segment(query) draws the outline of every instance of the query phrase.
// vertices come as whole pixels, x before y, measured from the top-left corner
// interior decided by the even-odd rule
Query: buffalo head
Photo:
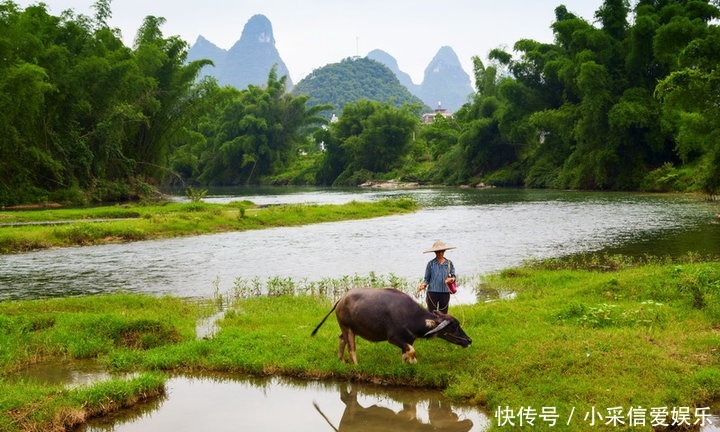
[[[423,337],[431,337],[436,336],[454,344],[460,345],[465,348],[470,346],[472,342],[471,338],[463,331],[458,320],[450,315],[436,313],[437,316],[440,322],[435,321],[436,325],[432,329],[425,333]]]

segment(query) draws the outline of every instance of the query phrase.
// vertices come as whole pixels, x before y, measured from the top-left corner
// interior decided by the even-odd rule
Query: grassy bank
[[[492,417],[498,407],[517,413],[521,406],[540,410],[552,406],[560,417],[555,428],[536,418],[534,430],[595,430],[584,417],[594,409],[607,421],[608,409],[621,407],[624,416],[631,407],[646,409],[646,425],[635,430],[651,430],[649,409],[657,407],[696,409],[720,396],[720,263],[714,262],[686,264],[651,264],[605,272],[541,267],[510,269],[488,278],[486,288],[515,291],[518,295],[512,300],[450,307],[474,342],[467,350],[438,339],[416,341],[418,365],[403,365],[399,349],[387,343],[358,342],[359,366],[347,365],[336,360],[338,327],[331,318],[314,338],[309,334],[331,306],[331,300],[317,297],[281,295],[237,300],[220,323],[221,331],[211,340],[196,340],[192,333],[193,321],[207,309],[171,298],[154,299],[142,296],[113,296],[0,303],[0,323],[3,376],[27,363],[54,356],[93,357],[118,371],[214,371],[247,372],[260,375],[277,374],[316,378],[335,378],[440,388],[452,398],[485,407]],[[20,430],[15,416],[28,406],[41,407],[50,419],[52,412],[78,409],[77,393],[47,405],[48,393],[30,385],[17,387],[0,401],[0,425],[9,431]],[[112,391],[92,386],[100,393]],[[564,423],[573,412],[569,427]]]
[[[284,226],[294,226],[314,223],[377,217],[414,211],[418,205],[407,199],[387,199],[376,202],[352,202],[340,205],[319,205],[305,204],[273,206],[260,208],[247,201],[227,204],[192,203],[168,203],[149,205],[136,204],[76,209],[53,209],[0,212],[0,253],[13,253],[53,247],[99,244],[153,239]]]
[[[208,313],[208,305],[187,302],[179,299],[124,295],[105,296],[10,302],[0,302],[0,413],[0,431],[63,431],[93,416],[101,415],[164,393],[165,376],[158,372],[143,372],[128,379],[116,379],[76,388],[48,385],[13,378],[13,373],[27,366],[57,359],[102,359],[119,351],[128,350],[142,352],[165,345],[178,343],[195,337],[195,322],[198,317]]]

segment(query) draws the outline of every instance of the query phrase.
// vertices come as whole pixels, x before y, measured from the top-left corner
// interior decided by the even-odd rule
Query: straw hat
[[[444,243],[440,241],[435,241],[430,249],[424,251],[423,253],[427,253],[431,252],[442,251],[451,249],[455,249],[457,247],[452,246],[448,246]]]

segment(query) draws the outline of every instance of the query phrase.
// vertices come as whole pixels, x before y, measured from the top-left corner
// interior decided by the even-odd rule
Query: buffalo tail
[[[316,327],[311,334],[311,336],[315,336],[315,335],[319,329],[334,310],[339,302],[339,299],[333,306],[332,308],[326,315],[322,320]]]

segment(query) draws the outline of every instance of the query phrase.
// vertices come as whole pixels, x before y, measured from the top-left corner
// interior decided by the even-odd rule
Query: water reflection
[[[32,382],[52,386],[62,386],[68,388],[72,388],[91,384],[100,381],[109,380],[113,378],[126,377],[130,375],[114,375],[110,373],[95,360],[87,360],[83,359],[69,360],[60,359],[58,360],[51,360],[29,365],[15,373],[10,374],[4,377],[10,382]]]
[[[74,430],[84,432],[129,432],[142,431],[165,432],[209,430],[216,432],[245,430],[280,431],[358,431],[369,432],[399,430],[406,432],[425,431],[485,431],[495,419],[478,408],[452,404],[436,390],[354,383],[306,381],[276,378],[244,377],[215,375],[211,377],[181,376],[168,379],[166,394],[136,404],[131,408],[93,419]],[[94,360],[58,361],[33,365],[1,379],[11,382],[34,382],[39,384],[72,388],[114,378],[127,379],[135,374],[110,374]],[[720,405],[716,404],[710,407],[713,414],[699,432],[720,432]]]
[[[355,431],[374,432],[400,429],[407,432],[440,430],[447,431],[482,431],[488,428],[489,418],[475,408],[452,405],[436,391],[419,389],[387,387],[378,385],[298,381],[285,379],[176,377],[168,381],[166,397],[130,410],[125,410],[112,416],[95,419],[77,430],[82,432],[185,431],[210,430],[214,432],[246,430],[255,431]]]
[[[337,428],[329,421],[316,402],[315,406],[318,411],[333,429],[337,431],[352,432],[397,430],[410,431],[434,431],[438,430],[447,431],[467,432],[472,430],[474,425],[472,420],[468,418],[461,418],[449,403],[437,399],[429,400],[426,408],[421,405],[420,410],[426,409],[427,421],[423,418],[418,416],[418,400],[410,400],[396,401],[402,404],[402,408],[397,412],[379,402],[365,407],[359,403],[356,389],[340,385],[340,398],[346,406]]]

